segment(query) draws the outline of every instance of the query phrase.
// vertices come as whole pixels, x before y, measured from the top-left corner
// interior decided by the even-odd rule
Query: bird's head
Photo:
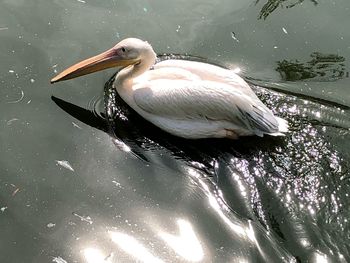
[[[142,61],[151,59],[153,65],[155,58],[155,54],[150,44],[142,40],[135,38],[128,38],[121,41],[110,49],[100,54],[82,61],[69,67],[53,78],[51,79],[51,83],[53,83],[78,77],[84,75],[103,70],[108,68],[121,66],[123,67],[138,64]]]

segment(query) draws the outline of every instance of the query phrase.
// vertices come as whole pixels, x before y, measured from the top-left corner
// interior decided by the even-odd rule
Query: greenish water
[[[348,29],[350,5],[349,1],[276,1],[268,0],[214,2],[210,1],[33,1],[0,1],[0,126],[0,262],[203,262],[350,262],[349,196],[350,192],[349,161],[350,94],[349,83],[350,34]],[[274,111],[288,120],[292,130],[285,138],[245,138],[239,141],[217,140],[184,140],[165,134],[142,119],[125,105],[111,89],[109,80],[116,70],[109,70],[54,85],[48,84],[51,77],[73,63],[107,49],[120,40],[129,36],[141,38],[150,42],[158,54],[170,53],[197,56],[230,68],[238,67],[261,99]]]

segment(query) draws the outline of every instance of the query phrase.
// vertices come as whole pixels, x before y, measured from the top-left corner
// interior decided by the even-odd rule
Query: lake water
[[[0,4],[0,150],[0,262],[253,262],[350,262],[350,200],[350,155],[350,100],[349,87],[350,31],[350,2],[346,0],[330,1],[309,0],[161,1],[104,1],[82,0],[45,1],[3,0]],[[53,85],[48,82],[57,73],[76,62],[106,50],[125,37],[137,37],[149,41],[158,54],[178,54],[194,59],[209,61],[230,68],[241,68],[241,73],[261,99],[276,113],[289,121],[291,130],[285,138],[249,137],[237,141],[223,140],[185,140],[168,135],[145,121],[126,106],[111,88],[110,79],[116,71],[112,69]]]

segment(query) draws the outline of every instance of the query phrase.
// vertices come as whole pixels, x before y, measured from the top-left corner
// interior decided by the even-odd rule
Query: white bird
[[[112,48],[98,55],[73,65],[52,79],[51,83],[69,79],[111,67],[124,66],[115,77],[113,85],[123,100],[141,116],[160,128],[176,136],[193,139],[214,137],[236,139],[240,136],[256,135],[261,137],[265,134],[276,136],[281,135],[288,131],[288,123],[283,119],[275,116],[259,99],[243,79],[230,70],[205,63],[175,59],[163,61],[155,64],[156,55],[149,43],[135,38],[129,38],[123,40]]]

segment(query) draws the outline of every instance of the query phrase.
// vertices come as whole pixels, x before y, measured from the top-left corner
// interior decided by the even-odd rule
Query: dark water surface
[[[350,206],[349,140],[350,114],[349,75],[350,43],[350,2],[346,0],[330,1],[301,0],[207,1],[40,1],[9,0],[0,2],[0,126],[0,262],[240,262],[350,262]],[[238,141],[222,140],[185,140],[168,135],[145,121],[124,104],[111,88],[110,78],[116,70],[109,70],[54,85],[48,84],[51,77],[71,64],[109,48],[122,39],[130,36],[142,38],[150,42],[158,54],[169,53],[198,56],[230,68],[238,67],[261,99],[276,113],[289,121],[292,131],[284,138],[244,138]]]

